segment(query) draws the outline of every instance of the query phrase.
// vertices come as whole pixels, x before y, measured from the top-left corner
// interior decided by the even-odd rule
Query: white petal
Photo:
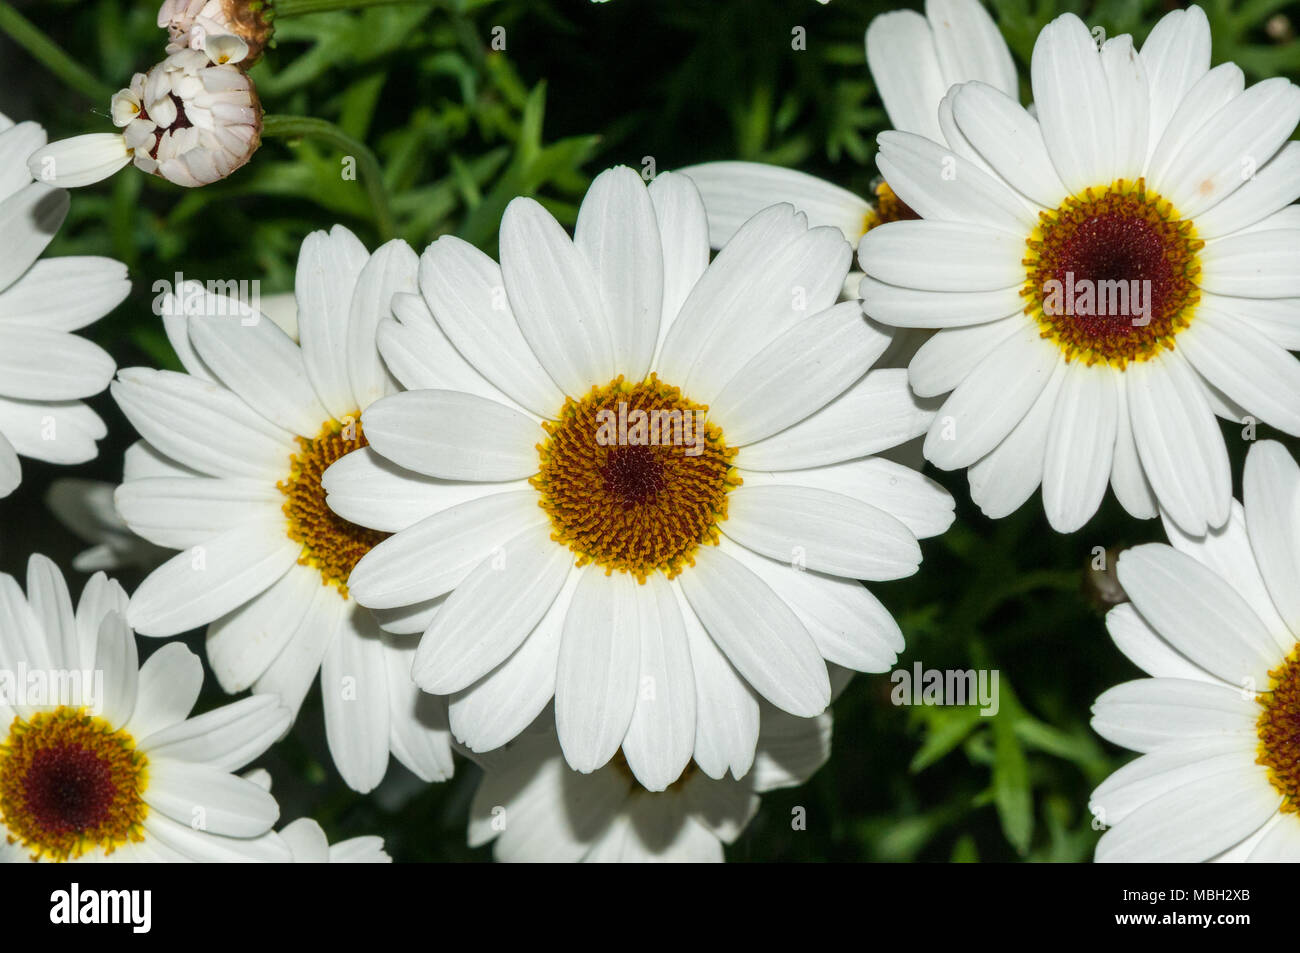
[[[1143,671],[1156,678],[1201,681],[1219,685],[1225,684],[1186,657],[1161,637],[1146,622],[1131,603],[1126,602],[1111,609],[1106,616],[1106,627],[1112,639],[1123,654]]]
[[[328,233],[322,230],[309,234],[300,248],[295,279],[300,338],[308,376],[322,404],[338,420],[361,409],[352,391],[349,373],[349,318],[354,289],[368,257],[365,247],[347,228],[337,224]]]
[[[879,135],[877,165],[894,192],[923,219],[937,219],[985,226],[1023,237],[1033,229],[1037,219],[1027,204],[999,179],[941,145],[919,136],[887,130]]]
[[[212,622],[207,629],[205,648],[208,661],[222,688],[229,694],[236,694],[250,687],[264,674],[288,643],[296,628],[306,615],[316,590],[322,588],[321,574],[309,567],[293,567],[255,597]]]
[[[149,765],[149,779],[142,796],[150,807],[181,823],[191,825],[193,829],[219,835],[245,838],[254,837],[269,830],[280,815],[278,805],[270,793],[243,779],[208,766],[164,758],[152,758]]]
[[[284,479],[291,456],[296,452],[290,434],[254,412],[233,393],[217,385],[184,374],[140,368],[124,369],[111,387],[112,395],[134,426],[157,450],[186,466],[213,476]]]
[[[1111,482],[1116,498],[1130,516],[1139,519],[1148,519],[1157,515],[1158,510],[1156,498],[1141,463],[1134,437],[1128,398],[1130,380],[1126,377],[1121,380],[1118,392],[1117,416],[1118,420],[1111,477]]]
[[[317,577],[309,601],[300,605],[300,612],[287,637],[287,642],[271,664],[255,681],[253,689],[257,696],[276,696],[295,716],[316,677],[327,649],[337,636],[344,623],[344,617],[350,608],[350,603],[342,599],[336,589],[320,584],[319,573],[312,573],[305,567],[292,567],[289,573]]]
[[[109,314],[129,293],[130,287],[126,266],[111,259],[87,256],[70,256],[36,261],[18,280],[0,292],[0,322],[11,322],[64,331],[78,330]]]
[[[573,556],[565,547],[550,540],[550,524],[541,524],[516,536],[475,568],[447,600],[422,639],[412,675],[424,690],[440,695],[459,691],[481,678],[512,653],[540,621],[560,591],[573,563]]]
[[[652,574],[639,594],[637,605],[640,618],[640,660],[634,710],[622,745],[629,767],[642,786],[651,791],[662,791],[678,779],[690,760],[695,746],[696,722],[696,683],[685,627],[671,585],[658,574]]]
[[[1105,41],[1101,49],[1101,65],[1106,77],[1110,97],[1115,158],[1114,177],[1133,181],[1142,175],[1148,152],[1148,145],[1150,97],[1145,67],[1129,35],[1121,35]]]
[[[120,485],[113,498],[119,514],[132,531],[157,545],[173,549],[182,549],[198,545],[227,530],[245,523],[273,524],[278,521],[284,526],[283,508],[286,498],[273,484],[245,478],[217,479],[198,477],[162,477],[131,481]]]
[[[222,771],[236,771],[258,757],[283,735],[291,720],[290,712],[274,696],[256,695],[226,705],[162,730],[138,740],[138,746],[152,759],[172,759],[203,764]]]
[[[632,169],[622,166],[605,170],[594,179],[580,206],[574,233],[574,243],[592,268],[613,351],[614,366],[630,380],[640,380],[646,376],[659,336],[659,323],[662,318],[664,262],[656,213],[644,182]]]
[[[706,216],[704,203],[694,181],[686,176],[668,172],[657,175],[648,187],[660,233],[664,267],[662,304],[663,308],[655,350],[656,360],[671,325],[676,319],[683,304],[709,263],[709,231],[712,219]]]
[[[61,331],[0,322],[0,388],[7,397],[30,400],[59,401],[88,397],[101,392],[112,378],[116,367],[111,355],[89,340]]]
[[[684,624],[696,683],[696,721],[694,758],[704,774],[711,778],[722,778],[729,769],[734,777],[744,777],[753,763],[760,722],[758,701],[753,691],[738,674],[705,630],[678,584],[672,586]]]
[[[419,278],[421,293],[448,339],[473,367],[500,390],[532,412],[549,416],[558,413],[565,397],[544,369],[524,338],[510,305],[500,267],[481,251],[454,236],[444,236],[428,247],[421,257]]]
[[[1273,441],[1265,441],[1254,445],[1248,453],[1243,474],[1243,497],[1250,542],[1260,573],[1276,607],[1293,632],[1300,628],[1300,586],[1295,585],[1300,576],[1300,470],[1283,445]]]
[[[321,668],[321,686],[327,742],[336,767],[349,787],[363,794],[373,790],[383,778],[388,763],[389,707],[385,651],[380,631],[368,612],[353,605],[344,616],[344,624],[326,649]]]
[[[770,709],[764,713],[762,739],[756,759],[751,781],[755,790],[761,792],[797,786],[805,782],[829,759],[831,752],[832,718],[828,712],[812,719],[798,719]]]
[[[605,765],[621,745],[636,705],[643,625],[660,625],[652,594],[644,592],[633,576],[620,572],[607,576],[595,565],[584,569],[565,620],[558,662],[555,699],[556,729],[568,765],[585,774]]]
[[[178,642],[172,642],[163,646],[151,655],[139,669],[137,701],[131,718],[124,726],[124,730],[137,739],[144,738],[183,722],[198,701],[203,679],[203,668],[200,659],[184,645]]]
[[[1146,544],[1125,550],[1118,559],[1118,579],[1145,620],[1176,649],[1209,672],[1250,694],[1268,686],[1268,671],[1277,664],[1277,646],[1264,624],[1230,584],[1194,558],[1160,544]]]
[[[309,379],[302,352],[280,328],[268,320],[258,320],[250,325],[232,316],[190,317],[189,336],[197,354],[211,372],[263,417],[284,429],[314,439],[331,416],[320,403]]]
[[[949,84],[941,67],[930,24],[919,14],[909,10],[899,10],[876,16],[867,29],[865,39],[867,62],[892,126],[897,129],[918,134],[935,141],[943,141],[937,119],[937,107]]]
[[[1010,185],[1031,200],[1048,209],[1057,207],[1068,193],[1049,155],[1039,122],[1023,108],[1015,98],[980,83],[967,83],[958,87],[952,98],[953,117],[960,132],[981,157]]]
[[[523,478],[537,472],[539,461],[536,447],[547,439],[544,430],[531,418],[496,402],[458,392],[443,390],[398,392],[371,405],[362,416],[367,439],[377,452],[401,466],[443,479],[497,482]]]
[[[1150,153],[1146,166],[1146,174],[1152,182],[1165,181],[1169,164],[1181,159],[1189,144],[1210,116],[1214,115],[1225,105],[1242,94],[1245,88],[1245,77],[1240,67],[1232,63],[1223,63],[1201,76],[1173,113],[1160,137],[1149,141]]]
[[[97,133],[73,137],[53,143],[32,154],[27,160],[28,168],[33,178],[43,183],[64,188],[72,188],[92,184],[107,178],[131,162],[132,155],[121,133]]]
[[[1170,678],[1153,678],[1125,682],[1104,692],[1093,705],[1092,729],[1108,740],[1131,749],[1146,752],[1171,744],[1199,740],[1213,741],[1238,739],[1243,748],[1252,749],[1260,708],[1250,693],[1207,681]]]
[[[1118,426],[1120,376],[1106,364],[1090,367],[1076,360],[1067,367],[1048,430],[1043,476],[1043,500],[1049,522],[1057,532],[1070,533],[1082,527],[1097,510],[1109,481]]]
[[[1064,184],[1076,195],[1088,188],[1110,183],[1116,176],[1115,132],[1110,92],[1098,49],[1086,25],[1075,14],[1064,14],[1047,25],[1039,35],[1035,44],[1031,64],[1033,95],[1048,152]]]
[[[1055,345],[1039,336],[1037,327],[1027,326],[995,348],[953,392],[938,411],[924,443],[925,457],[942,469],[949,470],[970,465],[998,445],[1024,417],[1042,392],[1062,358]]]
[[[922,557],[915,537],[900,521],[875,507],[839,493],[794,485],[740,486],[730,493],[727,519],[722,528],[728,537],[757,552],[776,560],[851,579],[880,580],[902,578],[915,573]]]
[[[711,419],[723,426],[728,443],[741,446],[768,437],[820,410],[862,376],[863,370],[875,362],[890,343],[890,333],[865,318],[858,301],[848,301],[808,318],[777,337],[738,371],[709,404]]]
[[[870,316],[886,324],[906,328],[918,327],[959,328],[970,326],[984,326],[1023,311],[1024,301],[1016,287],[969,293],[923,290],[884,283],[865,275],[858,286],[857,293],[862,300],[863,310]]]
[[[200,545],[179,553],[150,574],[133,595],[127,619],[136,632],[146,635],[175,635],[208,623],[245,602],[265,589],[295,563],[302,546],[287,537],[282,520],[250,522],[228,530]]]
[[[103,683],[102,693],[103,719],[116,730],[129,722],[136,705],[139,674],[138,654],[134,637],[119,613],[111,612],[101,619],[93,671],[102,673]]]
[[[1293,203],[1300,195],[1300,143],[1288,142],[1252,176],[1227,198],[1196,218],[1197,233],[1207,238],[1218,238],[1259,222]],[[0,296],[0,311],[3,311],[3,296]]]
[[[377,349],[376,342],[376,329],[380,321],[391,315],[391,302],[397,293],[413,294],[418,292],[418,257],[405,241],[394,239],[379,248],[369,259],[359,274],[350,303],[347,331],[348,374],[357,409],[365,409],[369,404],[395,389]]]
[[[538,624],[514,653],[486,676],[467,689],[452,695],[449,701],[450,726],[458,741],[474,752],[491,751],[514,739],[534,721],[552,700],[555,690],[558,661],[564,623],[577,584],[583,574],[575,569],[570,572],[561,590]]]
[[[522,334],[546,371],[569,396],[582,396],[593,386],[607,384],[621,368],[616,367],[610,324],[603,313],[597,279],[587,259],[552,216],[532,198],[517,198],[507,206],[500,227],[501,266],[507,292]]]
[[[1263,298],[1291,297],[1300,295],[1300,228],[1243,231],[1209,243],[1200,255],[1202,271],[1198,284],[1204,290],[1218,295]]]
[[[1231,498],[1231,476],[1224,442],[1199,380],[1176,351],[1131,364],[1126,370],[1130,419],[1142,467],[1161,506],[1184,530],[1199,535],[1208,526],[1220,526],[1227,520]]]
[[[864,236],[859,247],[859,262],[868,275],[884,283],[932,291],[973,292],[996,291],[1020,285],[1024,280],[1024,238],[985,226],[953,222],[924,220],[891,222],[873,229]]]
[[[1013,334],[1022,325],[1013,319],[942,330],[929,338],[916,352],[908,366],[908,378],[913,389],[920,397],[935,397],[953,390],[995,347]],[[969,296],[947,295],[952,298],[963,300]]]
[[[423,782],[443,781],[453,776],[454,769],[446,699],[422,692],[412,681],[410,673],[418,643],[411,638],[383,636],[389,703],[389,747],[396,758]]]
[[[790,470],[826,465],[860,457],[894,446],[925,432],[934,416],[933,410],[922,405],[908,388],[906,371],[900,368],[887,368],[868,372],[846,392],[822,409],[777,434],[742,448],[733,461],[737,466],[755,470]]]
[[[792,611],[765,583],[735,560],[711,547],[702,547],[696,554],[696,565],[680,576],[682,589],[705,629],[751,686],[779,708],[801,716],[812,716],[824,710],[830,699],[830,687],[825,664],[812,639]]]
[[[360,604],[373,608],[393,608],[433,598],[455,589],[485,557],[532,525],[546,523],[546,514],[538,505],[538,494],[533,489],[495,494],[453,506],[427,518],[378,544],[357,563],[348,581],[351,594]]]
[[[768,206],[781,202],[787,202],[806,214],[811,226],[825,225],[840,229],[847,241],[856,242],[863,232],[865,219],[872,207],[854,193],[803,172],[757,162],[721,161],[685,167],[677,171],[690,178],[698,187],[707,211],[710,243],[714,248],[722,248],[746,221]]]
[[[970,466],[968,473],[971,497],[987,517],[998,519],[1007,516],[1026,502],[1042,482],[1045,467],[1046,451],[1059,394],[1065,377],[1067,364],[1059,363],[1052,372],[1049,382],[1024,416],[1011,431],[993,450]]]
[[[1158,142],[1175,111],[1209,68],[1211,56],[1211,39],[1208,21],[1203,11],[1197,5],[1184,10],[1177,10],[1163,16],[1151,31],[1141,49],[1141,54],[1146,70],[1151,98],[1149,144]]]

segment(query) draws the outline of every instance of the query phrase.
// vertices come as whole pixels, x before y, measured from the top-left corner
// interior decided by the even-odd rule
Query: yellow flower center
[[[287,520],[287,535],[303,547],[298,562],[320,571],[323,585],[334,585],[345,599],[348,594],[347,579],[358,561],[389,534],[356,525],[335,514],[327,505],[321,481],[324,472],[330,465],[350,452],[368,446],[357,412],[342,423],[331,419],[325,422],[319,435],[313,439],[297,437],[300,452],[292,457],[289,477],[277,485],[286,498],[282,508]]]
[[[36,858],[64,862],[101,847],[108,854],[127,841],[143,841],[143,821],[147,811],[141,795],[145,787],[147,760],[131,736],[79,708],[60,707],[52,712],[36,713],[28,722],[15,717],[6,740],[0,746],[0,815],[9,843],[19,843]]]
[[[1281,810],[1294,813],[1300,810],[1300,642],[1288,657],[1277,669],[1270,672],[1270,690],[1256,698],[1264,708],[1256,724],[1260,743],[1257,763],[1266,766],[1273,785],[1284,798]]]
[[[554,531],[551,537],[577,553],[579,566],[592,562],[612,571],[629,572],[642,582],[656,570],[672,578],[694,562],[693,553],[700,544],[717,543],[717,524],[726,518],[728,489],[742,482],[729,463],[737,451],[725,444],[721,430],[705,420],[705,407],[684,399],[679,390],[651,377],[633,385],[620,377],[578,401],[568,398],[556,421],[543,423],[549,438],[539,446],[540,470],[530,481],[541,495],[540,504],[550,517]]]
[[[1089,365],[1101,361],[1122,369],[1131,361],[1145,360],[1163,348],[1172,350],[1175,335],[1187,325],[1200,295],[1195,281],[1201,269],[1196,254],[1205,244],[1195,237],[1192,222],[1180,218],[1168,201],[1147,190],[1141,178],[1132,184],[1123,180],[1067,198],[1057,210],[1042,212],[1028,240],[1024,263],[1028,277],[1021,291],[1027,313],[1038,322],[1042,335],[1057,344],[1069,361],[1077,357]]]

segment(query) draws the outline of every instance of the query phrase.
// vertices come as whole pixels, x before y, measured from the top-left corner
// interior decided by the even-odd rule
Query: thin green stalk
[[[349,136],[336,126],[322,119],[310,117],[271,115],[263,116],[262,137],[299,138],[308,137],[332,144],[347,154],[355,157],[372,206],[376,228],[384,241],[396,236],[396,228],[379,162],[375,155],[364,143]]]
[[[106,103],[116,91],[103,83],[83,67],[45,34],[9,4],[0,0],[0,29],[65,83],[89,99]]]
[[[430,4],[441,2],[441,0],[275,0],[272,6],[274,17],[278,19],[326,11],[347,10],[354,10],[380,6],[419,3]]]

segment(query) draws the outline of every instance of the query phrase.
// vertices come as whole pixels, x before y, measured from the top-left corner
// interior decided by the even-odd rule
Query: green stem
[[[396,229],[380,165],[374,153],[362,142],[353,138],[328,121],[311,117],[268,115],[263,116],[262,137],[298,138],[308,137],[332,144],[357,160],[373,210],[376,227],[383,241],[395,237]]]
[[[379,6],[418,3],[433,4],[442,0],[275,0],[272,7],[276,19],[327,11],[346,10],[356,10]]]
[[[8,3],[0,0],[0,29],[65,83],[89,99],[105,103],[117,92],[103,83],[78,63],[37,27],[24,17]]]

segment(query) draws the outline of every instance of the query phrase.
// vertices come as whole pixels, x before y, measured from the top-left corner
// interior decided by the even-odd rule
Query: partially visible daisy
[[[416,290],[417,256],[404,242],[394,240],[371,256],[353,234],[340,226],[308,236],[299,255],[297,277],[301,346],[242,302],[204,292],[201,285],[187,283],[165,301],[164,325],[187,373],[126,368],[112,387],[114,397],[147,442],[148,464],[138,460],[116,495],[117,509],[131,530],[155,544],[182,551],[151,573],[132,597],[128,618],[143,636],[172,636],[207,624],[207,656],[224,690],[276,694],[295,712],[320,671],[327,737],[335,763],[348,785],[365,793],[383,778],[391,752],[424,781],[441,780],[453,771],[444,703],[419,693],[409,675],[414,646],[392,640],[348,594],[347,579],[354,563],[384,536],[336,517],[325,505],[320,476],[331,463],[367,444],[358,419],[363,408],[394,388],[375,348],[374,333],[395,292]]]
[[[202,49],[186,49],[173,53],[146,73],[135,73],[130,86],[112,96],[111,118],[121,133],[94,133],[62,140],[37,151],[27,162],[32,176],[43,182],[64,187],[78,187],[101,181],[133,162],[137,168],[184,187],[197,187],[223,179],[247,163],[260,144],[262,111],[253,82],[239,65],[248,54],[248,46],[236,36],[205,36]]]
[[[703,203],[689,178],[665,172],[648,187],[630,168],[599,174],[581,205],[574,240],[535,200],[515,199],[501,225],[501,265],[455,237],[439,238],[421,258],[420,295],[400,294],[378,332],[381,354],[408,391],[378,401],[361,415],[371,447],[332,466],[324,478],[329,504],[341,517],[394,534],[358,562],[348,582],[358,601],[385,613],[392,628],[422,634],[412,674],[425,691],[450,696],[451,730],[472,751],[489,751],[512,739],[554,699],[560,743],[571,766],[590,773],[622,752],[642,785],[661,790],[678,778],[692,758],[709,777],[743,776],[754,759],[760,696],[801,717],[819,714],[831,698],[826,660],[864,671],[886,671],[904,645],[899,627],[859,579],[884,580],[913,574],[922,558],[917,539],[942,532],[953,519],[951,497],[915,471],[870,455],[916,436],[931,417],[913,403],[903,370],[869,370],[891,338],[862,316],[857,303],[835,304],[848,265],[847,244],[834,228],[813,228],[788,204],[755,215],[710,264]]]
[[[663,792],[650,792],[640,785],[622,757],[588,775],[575,772],[567,765],[553,730],[527,733],[491,755],[478,757],[485,774],[471,804],[468,839],[471,848],[493,842],[495,859],[504,862],[724,862],[724,847],[738,838],[758,809],[762,792],[802,785],[829,759],[833,719],[828,711],[813,718],[796,718],[763,704],[759,742],[752,769],[742,778],[713,779],[693,768]]]
[[[247,45],[247,57],[242,61],[245,69],[250,68],[259,58],[274,32],[268,17],[272,9],[270,0],[164,0],[157,16],[157,26],[168,30],[170,40],[165,50],[171,54],[185,49],[202,50],[208,37],[231,35],[238,37]]]
[[[7,674],[0,697],[0,861],[287,861],[290,850],[271,829],[280,813],[274,799],[257,785],[231,773],[261,755],[289,727],[290,713],[272,696],[246,698],[191,719],[187,717],[199,695],[203,674],[200,660],[182,644],[166,645],[139,666],[135,639],[124,618],[127,598],[121,587],[100,573],[90,579],[75,608],[59,569],[39,554],[29,560],[26,597],[14,578],[0,574],[0,670]]]
[[[925,456],[943,470],[969,467],[972,497],[990,517],[1004,517],[1041,488],[1049,523],[1061,533],[1078,529],[1094,514],[1109,484],[1129,514],[1147,519],[1161,509],[1185,531],[1198,535],[1228,520],[1232,487],[1226,448],[1215,417],[1249,414],[1290,434],[1300,434],[1300,364],[1286,349],[1300,347],[1295,318],[1300,292],[1300,220],[1292,203],[1300,194],[1300,144],[1286,142],[1300,119],[1300,88],[1278,77],[1245,89],[1242,71],[1229,62],[1210,70],[1210,33],[1204,13],[1195,6],[1162,17],[1138,53],[1128,35],[1113,37],[1099,51],[1085,24],[1069,13],[1042,30],[1031,61],[1037,120],[1003,91],[976,81],[953,90],[946,146],[903,131],[881,133],[878,164],[900,197],[925,220],[885,224],[862,238],[863,309],[888,325],[942,329],[909,363],[911,384],[922,398],[951,392],[925,439]]]
[[[5,235],[6,253],[0,261],[0,498],[9,495],[21,482],[20,456],[61,464],[78,464],[93,459],[106,429],[100,417],[80,400],[103,391],[116,369],[112,357],[92,342],[72,334],[110,313],[130,292],[125,265],[102,257],[39,258],[65,219],[69,206],[68,193],[33,181],[27,166],[28,156],[46,143],[46,132],[35,122],[14,123],[0,114],[0,231]]]
[[[1110,610],[1106,625],[1120,651],[1152,677],[1121,684],[1099,696],[1094,706],[1093,729],[1110,741],[1144,754],[1114,773],[1091,795],[1091,811],[1109,828],[1097,846],[1097,861],[1195,862],[1209,860],[1300,861],[1300,470],[1281,444],[1267,440],[1251,447],[1245,467],[1243,505],[1233,503],[1226,526],[1201,538],[1190,537],[1166,520],[1171,545],[1149,544],[1125,551],[1118,561],[1119,580],[1133,601]]]
[[[893,128],[944,142],[941,123],[950,122],[950,113],[941,116],[940,104],[951,85],[972,80],[984,81],[1015,99],[1019,96],[1017,72],[1008,47],[992,19],[979,0],[926,0],[924,16],[912,10],[897,10],[874,17],[866,32],[866,61]],[[708,215],[710,243],[720,249],[743,223],[763,208],[778,202],[788,202],[807,214],[811,224],[838,227],[850,242],[856,243],[866,231],[886,222],[916,217],[894,193],[886,179],[880,182],[869,200],[829,182],[796,170],[757,162],[719,161],[686,167],[679,171],[691,177],[700,189]],[[846,296],[855,297],[860,274],[850,273]]]

